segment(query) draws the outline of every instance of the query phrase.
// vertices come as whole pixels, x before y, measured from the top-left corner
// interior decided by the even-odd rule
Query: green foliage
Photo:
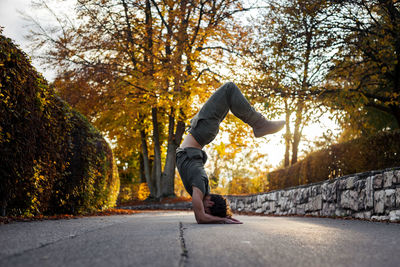
[[[87,122],[84,117],[72,109],[54,93],[45,80],[31,65],[26,55],[22,52],[7,38],[0,34],[0,112],[1,116],[0,125],[0,199],[2,214],[19,215],[30,215],[46,213],[81,213],[97,209],[110,207],[114,205],[119,191],[119,178],[111,149],[97,130]]]
[[[270,189],[274,190],[303,184],[312,183],[354,173],[400,166],[400,130],[386,132],[381,132],[373,136],[360,138],[347,142],[334,145],[322,150],[311,153],[304,159],[289,167],[272,172],[268,174],[268,178]]]

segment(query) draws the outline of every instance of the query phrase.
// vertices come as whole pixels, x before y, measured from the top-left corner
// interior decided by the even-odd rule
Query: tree
[[[341,121],[347,130],[346,133],[353,132],[349,136],[372,133],[381,130],[399,128],[400,124],[400,3],[395,1],[378,0],[374,1],[341,1],[336,4],[341,10],[331,24],[336,30],[339,48],[334,58],[334,66],[327,76],[326,89],[319,92],[320,97],[334,108],[346,111]]]
[[[60,69],[55,85],[67,99],[79,96],[74,107],[87,109],[86,114],[116,145],[122,153],[136,153],[142,157],[144,173],[152,197],[174,195],[175,149],[180,144],[188,117],[193,115],[192,103],[195,99],[204,100],[208,94],[207,88],[216,86],[215,75],[206,59],[213,55],[217,60],[222,58],[219,53],[226,50],[225,44],[231,42],[235,35],[235,31],[226,31],[228,23],[235,23],[232,15],[245,10],[239,1],[228,0],[190,1],[157,1],[153,0],[139,1],[113,0],[106,1],[92,0],[78,0],[76,8],[77,12],[75,19],[69,19],[56,15],[59,25],[59,32],[53,35],[43,27],[32,33],[33,42],[40,47],[47,45],[48,49],[42,56],[47,63]],[[51,11],[46,2],[42,1],[42,5]],[[71,92],[71,87],[79,92]]]
[[[323,82],[324,77],[330,65],[330,53],[333,48],[333,35],[327,23],[333,16],[335,10],[329,1],[320,1],[312,0],[302,1],[269,1],[262,19],[255,35],[256,40],[251,53],[256,62],[257,68],[261,73],[255,87],[258,95],[263,99],[269,99],[268,102],[274,102],[283,108],[277,111],[285,114],[286,122],[286,131],[285,136],[286,150],[284,164],[289,166],[289,152],[291,147],[291,164],[296,163],[298,158],[298,149],[302,136],[303,127],[313,118],[317,119],[315,109],[321,106],[316,102],[313,91],[320,87]],[[277,95],[278,99],[274,99]]]

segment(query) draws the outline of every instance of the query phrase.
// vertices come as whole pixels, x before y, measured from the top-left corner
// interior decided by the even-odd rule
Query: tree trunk
[[[140,177],[140,183],[146,183],[146,178],[144,168],[144,164],[143,153],[140,153],[139,156],[139,161]]]
[[[176,149],[179,144],[181,139],[184,132],[184,122],[178,122],[176,132],[174,135],[175,121],[175,109],[171,108],[169,117],[168,134],[167,154],[164,167],[164,171],[162,175],[162,196],[175,196],[174,189],[175,167]],[[185,18],[187,10],[187,0],[180,1],[180,11],[179,15],[181,23],[179,25],[177,37],[177,52],[173,60],[173,62],[181,63],[183,54],[185,50],[185,43],[187,40],[187,32],[188,22]],[[182,74],[180,71],[174,72],[174,92],[181,92]],[[168,58],[171,56],[170,43],[168,40],[166,47],[166,54]],[[172,37],[172,32],[169,32],[168,39]],[[168,26],[172,26],[172,21],[170,21]],[[167,80],[167,88],[169,87],[169,83]],[[176,142],[178,138],[179,142]]]
[[[162,176],[163,186],[163,196],[167,197],[168,196],[175,196],[174,190],[175,168],[176,164],[175,160],[176,156],[176,149],[180,144],[185,127],[185,125],[182,121],[178,121],[176,128],[176,133],[174,133],[175,119],[174,114],[174,110],[175,109],[171,108],[171,112],[169,118],[168,141],[167,154],[165,162],[164,171]]]
[[[4,216],[2,217],[6,216],[7,202],[7,200],[5,194],[4,194],[2,198],[1,204],[0,207],[0,216]]]
[[[294,131],[292,149],[292,159],[291,163],[292,165],[296,163],[298,159],[298,147],[300,142],[301,136],[301,127],[303,116],[304,103],[303,100],[299,100],[297,107],[296,114],[295,126]]]
[[[287,100],[285,100],[285,114],[286,112],[285,118],[286,124],[285,143],[285,150],[284,163],[284,167],[288,167],[290,164],[290,150],[291,138],[290,123],[290,119],[291,111],[288,105]]]
[[[152,115],[153,131],[154,153],[154,163],[153,161],[154,169],[153,176],[155,180],[156,194],[156,198],[160,198],[162,194],[161,173],[161,148],[159,138],[158,120],[157,117],[158,109],[156,108],[152,108]]]
[[[298,98],[296,114],[295,126],[293,139],[292,154],[292,160],[291,164],[297,163],[298,158],[298,147],[301,139],[302,131],[303,115],[303,111],[305,107],[304,100],[301,95]],[[306,31],[306,44],[305,59],[303,69],[303,75],[300,93],[305,92],[308,88],[308,78],[309,66],[311,50],[311,44],[313,36],[312,32]]]
[[[156,191],[150,171],[149,159],[147,143],[146,139],[146,135],[144,130],[140,130],[141,138],[141,143],[143,159],[144,176],[150,192],[150,198],[155,198],[156,196]]]
[[[169,116],[168,136],[167,155],[166,157],[162,181],[163,183],[163,196],[174,196],[174,186],[175,164],[175,153],[176,147],[174,135],[175,118],[174,117],[174,108],[171,108],[171,112]]]

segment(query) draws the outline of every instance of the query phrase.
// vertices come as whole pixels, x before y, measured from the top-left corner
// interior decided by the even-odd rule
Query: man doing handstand
[[[231,217],[230,211],[225,198],[219,195],[210,194],[209,181],[203,165],[207,162],[207,154],[201,149],[206,145],[210,143],[215,138],[218,133],[220,124],[230,110],[234,115],[252,127],[255,137],[261,137],[265,135],[274,133],[282,129],[285,123],[284,121],[270,121],[266,119],[250,105],[237,86],[229,81],[216,90],[190,122],[190,129],[188,134],[176,152],[176,162],[179,173],[186,190],[192,197],[192,205],[197,223],[242,223]]]

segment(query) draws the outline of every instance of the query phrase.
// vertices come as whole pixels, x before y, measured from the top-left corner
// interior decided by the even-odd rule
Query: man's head
[[[204,197],[203,202],[205,210],[205,212],[214,216],[223,217],[231,216],[231,213],[230,208],[226,200],[223,196],[215,194],[209,194]]]

